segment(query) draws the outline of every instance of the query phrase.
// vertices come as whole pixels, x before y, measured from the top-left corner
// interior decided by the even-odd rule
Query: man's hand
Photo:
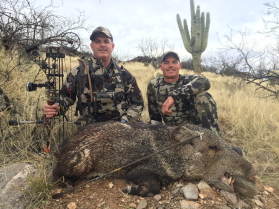
[[[173,98],[172,97],[168,97],[166,101],[163,103],[162,108],[162,113],[166,115],[170,115],[172,114],[172,110],[170,110],[170,109],[174,103],[175,102]]]
[[[50,118],[55,116],[58,115],[59,111],[60,111],[60,107],[56,104],[52,105],[49,105],[45,104],[44,107],[44,112],[46,116],[46,118]]]

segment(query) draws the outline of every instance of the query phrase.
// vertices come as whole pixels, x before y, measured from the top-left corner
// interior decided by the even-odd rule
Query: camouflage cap
[[[113,38],[109,30],[110,29],[108,29],[104,27],[100,26],[96,28],[92,33],[90,37],[90,40],[93,41],[95,37],[98,33],[102,33],[105,34],[105,35],[113,40]]]
[[[165,53],[161,56],[161,64],[166,58],[166,57],[170,56],[174,56],[180,63],[180,60],[178,54],[172,51],[169,51]]]

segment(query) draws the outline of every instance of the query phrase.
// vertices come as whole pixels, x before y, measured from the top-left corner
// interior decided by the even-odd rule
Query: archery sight
[[[65,52],[75,52],[79,48],[80,44],[80,40],[77,34],[70,32],[61,35],[61,38],[53,39],[45,39],[40,41],[36,44],[30,45],[25,47],[25,51],[28,55],[32,61],[33,61],[37,64],[47,77],[47,81],[43,83],[39,83],[29,82],[26,83],[26,91],[36,91],[38,87],[41,88],[43,87],[47,89],[48,97],[49,98],[47,102],[49,105],[53,105],[59,98],[58,94],[60,90],[63,80],[64,75],[63,70],[63,66],[62,62],[65,58]],[[41,123],[41,121],[18,121],[12,120],[8,123],[11,125],[25,124],[36,123]],[[44,45],[52,42],[54,46],[46,47],[42,47],[42,50],[40,50],[40,46]],[[45,54],[43,57],[41,53],[44,49]]]

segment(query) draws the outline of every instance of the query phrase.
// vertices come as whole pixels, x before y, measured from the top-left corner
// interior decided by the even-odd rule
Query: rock
[[[190,183],[185,186],[181,188],[181,192],[186,199],[189,200],[197,200],[199,195],[198,189],[196,185],[191,183]]]
[[[72,202],[67,205],[67,209],[76,209],[77,207],[76,203],[74,202]]]
[[[228,192],[223,190],[220,190],[220,193],[224,196],[226,200],[234,204],[236,204],[238,202],[236,197],[235,193]]]
[[[145,209],[147,206],[147,201],[144,199],[142,199],[136,208],[137,209]]]
[[[269,192],[271,193],[274,192],[274,188],[269,186],[264,186],[264,189]]]
[[[261,201],[259,200],[255,200],[256,205],[261,206],[259,207],[263,207],[263,205]]]
[[[231,209],[231,207],[224,205],[219,205],[214,208],[218,209]],[[237,207],[234,209],[239,209]]]
[[[241,209],[248,209],[250,207],[247,203],[242,200],[239,200],[238,203]]]
[[[113,183],[111,182],[109,182],[108,187],[111,188],[113,187]]]
[[[198,209],[200,206],[201,205],[193,201],[190,201],[182,200],[181,199],[180,204],[181,209]]]
[[[27,175],[34,171],[33,167],[30,165],[26,163],[17,163],[15,164],[9,165],[7,166],[3,166],[0,170],[0,203],[3,204],[7,205],[11,208],[16,209],[22,209],[26,207],[27,205],[26,201],[22,192],[22,190],[28,186],[29,184],[27,180],[25,179]]]
[[[171,202],[168,200],[163,200],[158,202],[161,204],[169,204]]]
[[[204,181],[200,181],[197,186],[200,192],[200,194],[202,194],[208,198],[213,200],[218,198],[218,196],[216,192]]]
[[[131,203],[130,205],[129,203],[129,208],[137,208],[136,204],[135,203]]]
[[[171,194],[174,195],[176,195],[180,190],[180,188],[176,188],[172,190],[171,189]]]
[[[202,200],[203,199],[207,198],[207,195],[205,194],[200,193],[199,196]]]
[[[157,201],[161,200],[161,195],[158,194],[154,196],[154,199]]]

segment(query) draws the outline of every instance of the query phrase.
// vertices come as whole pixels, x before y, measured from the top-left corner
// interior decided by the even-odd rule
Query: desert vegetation
[[[37,172],[27,178],[30,183],[29,187],[25,189],[26,197],[30,203],[35,205],[40,202],[49,198],[51,189],[55,182],[52,181],[51,171],[55,163],[55,154],[57,151],[57,147],[63,138],[69,136],[76,130],[77,126],[73,123],[76,119],[73,113],[75,108],[73,107],[67,114],[69,118],[69,122],[64,122],[60,117],[51,129],[51,133],[47,132],[43,124],[25,124],[13,126],[9,126],[9,120],[38,120],[43,114],[42,110],[43,106],[47,99],[45,95],[45,89],[42,88],[32,92],[25,91],[25,83],[36,76],[36,83],[45,80],[43,72],[38,74],[38,65],[30,65],[11,72],[9,81],[4,81],[3,76],[1,79],[1,87],[8,97],[10,101],[11,106],[0,113],[1,120],[0,137],[1,141],[0,152],[1,166],[6,166],[13,163],[20,162],[27,162],[33,165]],[[279,188],[279,165],[279,143],[278,139],[279,125],[279,102],[277,98],[273,97],[267,97],[269,92],[262,89],[256,90],[257,86],[252,84],[248,85],[240,78],[225,76],[210,72],[201,73],[211,80],[211,88],[209,91],[213,96],[217,102],[219,113],[219,120],[223,138],[232,145],[238,146],[243,149],[244,155],[258,170],[258,177],[260,182]],[[136,78],[144,97],[145,106],[141,119],[143,121],[149,121],[147,109],[146,90],[149,81],[161,75],[159,70],[155,70],[151,65],[145,66],[141,63],[136,62],[132,63],[126,63],[125,66]],[[40,155],[38,150],[38,146],[44,147],[47,140],[51,142],[51,152]],[[64,63],[66,70],[77,63],[76,58],[69,56]],[[180,74],[193,74],[193,71],[182,69]],[[14,63],[10,63],[11,68]]]

